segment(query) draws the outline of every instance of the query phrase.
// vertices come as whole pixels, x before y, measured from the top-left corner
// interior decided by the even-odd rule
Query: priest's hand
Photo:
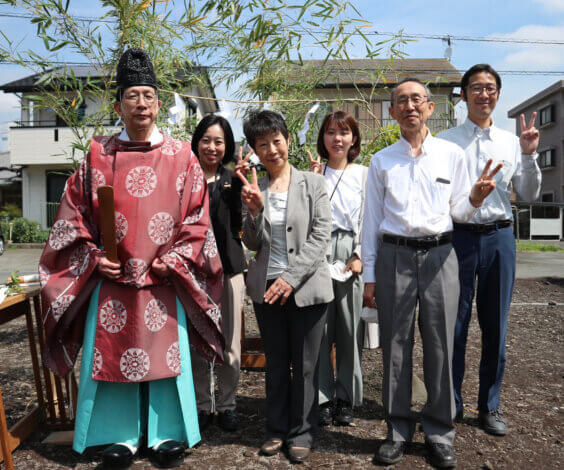
[[[257,217],[263,209],[263,197],[260,188],[258,187],[256,170],[253,166],[251,170],[251,181],[250,184],[246,177],[237,169],[234,173],[239,177],[243,184],[241,195],[242,200],[248,208],[253,217]]]
[[[503,164],[498,164],[490,174],[489,170],[493,161],[491,158],[487,163],[482,173],[479,178],[474,184],[470,193],[470,203],[475,207],[481,207],[485,199],[496,187],[496,182],[494,178],[495,174],[502,168]]]
[[[162,261],[161,260],[160,258],[156,257],[153,261],[151,267],[152,270],[158,277],[163,278],[167,277],[170,275],[170,271],[166,264]]]
[[[113,262],[104,256],[99,261],[97,267],[98,272],[104,277],[111,280],[117,280],[122,275],[121,270],[121,264],[118,262]]]

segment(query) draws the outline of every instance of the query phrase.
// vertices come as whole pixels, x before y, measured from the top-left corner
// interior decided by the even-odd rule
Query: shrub
[[[9,222],[6,220],[0,220],[0,228],[4,238],[6,242],[8,241],[9,233]]]
[[[10,218],[14,218],[21,217],[22,213],[21,208],[19,208],[16,204],[6,203],[0,210],[0,218],[4,218],[5,217]]]
[[[13,224],[12,233],[12,241],[15,243],[36,243],[44,241],[41,228],[38,222],[28,220],[22,217],[13,219],[12,224]]]

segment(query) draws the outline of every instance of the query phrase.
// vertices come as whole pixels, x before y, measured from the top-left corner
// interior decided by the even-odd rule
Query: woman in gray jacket
[[[253,301],[255,312],[263,341],[266,358],[266,376],[267,424],[266,440],[261,447],[262,454],[275,455],[286,443],[291,461],[297,463],[307,459],[318,427],[318,358],[328,302],[334,298],[326,255],[331,235],[331,211],[323,177],[295,169],[288,162],[289,135],[283,117],[273,111],[253,112],[244,124],[245,136],[269,174],[258,181],[253,167],[251,183],[246,180],[244,165],[238,165],[236,172],[244,183],[241,197],[247,209],[243,217],[243,241],[250,250],[257,252],[250,264],[247,277],[247,291]]]

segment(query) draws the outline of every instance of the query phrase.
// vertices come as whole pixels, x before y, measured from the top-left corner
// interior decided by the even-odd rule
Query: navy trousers
[[[505,349],[508,313],[511,301],[515,276],[516,254],[515,241],[511,226],[482,233],[476,233],[461,229],[455,229],[453,236],[453,243],[459,262],[460,297],[455,332],[453,358],[453,383],[457,413],[463,409],[463,402],[461,390],[465,371],[465,356],[468,328],[471,316],[473,298],[476,289],[477,315],[482,334],[482,350],[479,373],[478,411],[485,412],[497,409],[499,405],[501,385],[503,380],[506,360]]]

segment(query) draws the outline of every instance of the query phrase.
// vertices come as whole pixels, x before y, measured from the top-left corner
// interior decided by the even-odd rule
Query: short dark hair
[[[414,82],[419,84],[424,88],[426,93],[429,100],[431,99],[431,92],[428,86],[423,82],[419,79],[415,77],[406,77],[398,82],[392,89],[390,102],[393,107],[394,96],[396,91],[398,87],[407,82]]]
[[[477,74],[475,73],[485,72],[489,73],[495,77],[497,88],[501,89],[502,84],[500,76],[496,70],[488,64],[483,63],[481,64],[477,64],[473,66],[465,72],[462,78],[461,83],[461,89],[464,90],[468,87],[469,81],[472,75]]]
[[[220,126],[224,134],[225,149],[225,153],[221,163],[223,165],[229,163],[233,158],[235,150],[235,144],[232,130],[228,121],[221,116],[211,114],[204,117],[198,124],[194,132],[192,140],[192,150],[199,159],[198,150],[198,145],[208,128],[216,124]]]
[[[282,115],[273,111],[267,110],[253,110],[248,116],[243,125],[243,130],[246,138],[251,148],[255,149],[256,139],[273,133],[280,132],[287,141],[289,137],[289,133],[284,119]]]
[[[355,141],[348,151],[347,158],[349,163],[355,160],[358,156],[360,152],[361,143],[359,127],[355,119],[349,114],[343,111],[336,111],[324,117],[319,133],[317,141],[317,150],[322,159],[329,160],[329,154],[324,143],[324,135],[331,124],[335,123],[337,127],[341,129],[350,129]]]

